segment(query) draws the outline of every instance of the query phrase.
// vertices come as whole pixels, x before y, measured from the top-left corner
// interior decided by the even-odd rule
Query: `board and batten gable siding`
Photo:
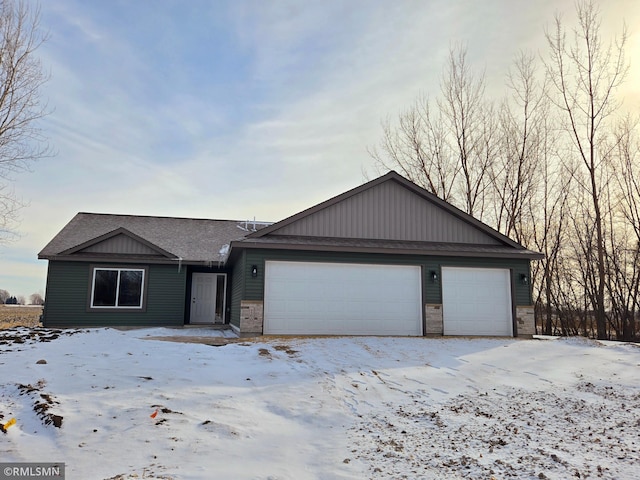
[[[269,235],[316,236],[322,237],[374,239],[495,245],[501,244],[498,240],[452,214],[441,207],[412,192],[395,181],[387,181],[306,216],[269,233]]]
[[[184,324],[184,308],[186,289],[186,268],[179,269],[174,265],[139,265],[148,267],[146,295],[146,312],[119,312],[115,311],[93,312],[87,311],[88,297],[90,293],[91,265],[99,265],[80,262],[49,261],[44,322],[44,327],[133,326],[175,326]],[[124,263],[119,263],[112,266],[131,266]],[[100,263],[100,266],[108,266],[108,263]]]
[[[519,281],[520,274],[525,274],[529,279],[529,259],[493,259],[487,258],[403,255],[325,252],[248,249],[243,252],[245,264],[243,268],[245,276],[243,300],[263,300],[264,294],[264,273],[266,260],[317,262],[325,262],[403,265],[417,265],[422,267],[423,302],[429,304],[442,304],[441,275],[441,266],[458,266],[488,268],[501,268],[511,270],[515,305],[532,305],[532,296],[530,286]],[[250,273],[251,265],[258,265],[258,274],[257,278],[252,278]],[[435,282],[431,281],[431,271],[436,271],[439,279]]]
[[[113,254],[113,253],[129,255],[145,255],[160,256],[157,251],[142,243],[124,234],[120,234],[97,243],[81,250],[82,253],[106,253]]]

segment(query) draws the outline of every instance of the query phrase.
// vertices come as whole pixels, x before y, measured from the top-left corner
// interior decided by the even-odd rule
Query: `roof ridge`
[[[128,214],[113,213],[91,212],[78,212],[78,215],[88,215],[95,216],[116,217],[140,218],[161,219],[185,220],[204,221],[211,221],[228,222],[243,223],[249,221],[253,224],[254,220],[240,219],[221,219],[197,217],[166,216],[164,215],[150,215]],[[255,220],[256,223],[273,223],[271,222]]]

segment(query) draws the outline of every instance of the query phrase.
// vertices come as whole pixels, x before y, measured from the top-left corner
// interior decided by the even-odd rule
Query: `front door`
[[[190,324],[220,324],[224,323],[224,317],[226,293],[226,274],[196,273],[192,273]]]

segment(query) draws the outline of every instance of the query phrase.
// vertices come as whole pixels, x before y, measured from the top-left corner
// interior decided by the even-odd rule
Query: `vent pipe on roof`
[[[237,227],[242,230],[248,232],[256,232],[258,229],[258,227],[265,227],[273,224],[271,223],[273,222],[256,221],[255,216],[252,221],[250,220],[246,220],[238,224]]]

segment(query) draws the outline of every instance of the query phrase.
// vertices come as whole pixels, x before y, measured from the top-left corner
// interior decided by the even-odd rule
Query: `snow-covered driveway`
[[[540,340],[491,339],[353,338],[266,339],[230,344],[222,347],[146,340],[161,333],[159,329],[121,331],[103,328],[64,333],[45,342],[24,328],[18,336],[15,331],[0,331],[0,424],[16,417],[16,424],[0,435],[0,461],[66,462],[67,479],[163,478],[168,479],[340,479],[382,478],[437,479],[476,478],[558,479],[577,478],[640,479],[640,348],[627,344],[606,344],[580,339]],[[23,344],[1,338],[24,337]],[[39,337],[56,336],[41,330]]]

